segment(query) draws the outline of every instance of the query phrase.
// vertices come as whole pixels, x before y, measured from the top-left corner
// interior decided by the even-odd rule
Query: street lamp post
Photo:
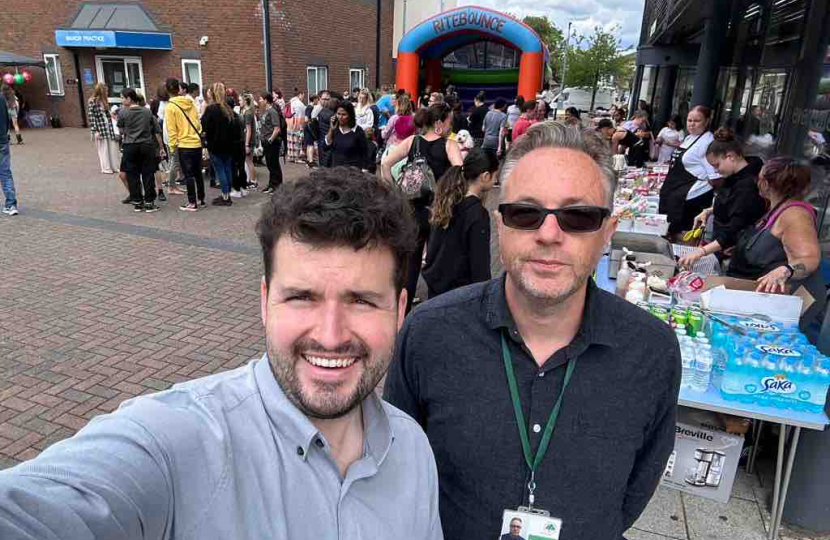
[[[560,93],[565,92],[565,79],[567,67],[567,57],[568,53],[571,34],[572,22],[569,22],[566,40],[566,44],[563,56],[562,72],[560,80]]]

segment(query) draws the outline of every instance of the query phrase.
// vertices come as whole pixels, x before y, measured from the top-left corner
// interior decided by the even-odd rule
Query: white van
[[[560,93],[555,99],[555,108],[562,110],[573,107],[583,112],[589,112],[591,109],[591,104],[593,92],[593,88],[566,88],[564,92]],[[598,87],[594,101],[594,109],[600,108],[609,109],[613,103],[614,88]]]

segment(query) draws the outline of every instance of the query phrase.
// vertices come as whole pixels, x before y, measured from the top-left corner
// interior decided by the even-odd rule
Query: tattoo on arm
[[[793,270],[793,275],[792,273],[791,279],[803,279],[808,277],[807,269],[803,263],[799,263],[792,266]]]

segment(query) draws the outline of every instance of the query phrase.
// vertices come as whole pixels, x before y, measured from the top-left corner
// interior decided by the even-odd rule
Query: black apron
[[[703,135],[703,133],[687,148],[676,147],[672,155],[669,171],[660,193],[658,214],[666,214],[668,223],[679,223],[683,220],[686,198],[692,186],[700,179],[690,173],[685,167],[682,160],[684,154],[696,144]]]

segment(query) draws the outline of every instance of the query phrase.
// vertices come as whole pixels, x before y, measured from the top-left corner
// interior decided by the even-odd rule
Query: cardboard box
[[[661,482],[663,486],[724,503],[729,502],[745,437],[726,433],[718,416],[713,413],[678,406],[678,410],[675,439],[675,446],[666,466]]]
[[[705,283],[700,299],[702,307],[717,312],[743,315],[764,314],[777,321],[788,322],[797,321],[800,317],[812,304],[812,298],[805,298],[802,288],[793,295],[760,293],[754,292],[758,283],[754,281],[727,277],[710,276],[705,279]]]

